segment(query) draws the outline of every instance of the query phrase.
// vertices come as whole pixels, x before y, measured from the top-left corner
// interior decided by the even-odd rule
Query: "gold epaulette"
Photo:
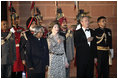
[[[109,47],[97,46],[97,50],[100,50],[107,51],[111,49]]]
[[[70,30],[68,30],[68,32],[66,34],[66,38],[70,37],[68,36],[72,37],[72,33],[71,35]]]

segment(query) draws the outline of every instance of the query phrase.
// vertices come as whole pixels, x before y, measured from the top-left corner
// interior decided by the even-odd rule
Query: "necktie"
[[[85,31],[90,31],[90,29],[86,29]]]

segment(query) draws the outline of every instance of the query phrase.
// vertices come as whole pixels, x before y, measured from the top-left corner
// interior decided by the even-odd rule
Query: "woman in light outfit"
[[[57,22],[55,22],[51,24],[52,28],[52,32],[49,36],[48,39],[49,53],[50,51],[49,57],[50,59],[49,60],[48,77],[51,78],[65,78],[66,77],[66,73],[65,68],[68,68],[69,64],[68,65],[67,59],[65,53],[64,46],[63,42],[64,38],[58,34],[59,28],[59,26]]]

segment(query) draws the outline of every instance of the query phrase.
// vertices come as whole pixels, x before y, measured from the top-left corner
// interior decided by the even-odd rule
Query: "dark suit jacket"
[[[40,41],[35,37],[33,35],[30,31],[26,31],[25,33],[28,40],[25,39],[24,36],[21,36],[20,41],[20,50],[21,58],[22,60],[26,60],[27,68],[27,69],[31,67],[34,67],[35,70],[33,70],[33,73],[37,72],[38,73],[44,72],[43,73],[45,72],[45,66],[48,65],[49,65],[49,54],[48,47],[46,39],[42,38],[41,39]]]
[[[97,55],[96,56],[97,51],[96,44],[96,39],[94,33],[95,32],[91,29],[90,28],[91,36],[92,37],[94,37],[93,42],[92,40],[90,47],[87,41],[86,35],[85,34],[82,28],[80,28],[80,29],[74,32],[74,43],[76,50],[76,62],[77,66],[80,66],[85,65],[89,63],[93,63],[92,64],[94,63],[94,59]]]
[[[20,42],[19,44],[20,46],[19,47],[20,51],[19,49],[21,58],[23,60],[27,59],[26,58],[26,45],[27,41],[23,35],[21,34]],[[29,31],[27,31],[25,32],[27,39],[31,39],[30,38],[32,35],[33,34]]]
[[[26,62],[27,68],[29,68],[33,67],[35,69],[31,72],[36,73],[45,73],[45,69],[46,65],[49,65],[49,54],[47,42],[45,38],[42,38],[39,40],[35,37],[33,35],[29,37],[31,38],[27,40],[29,41],[26,43]]]

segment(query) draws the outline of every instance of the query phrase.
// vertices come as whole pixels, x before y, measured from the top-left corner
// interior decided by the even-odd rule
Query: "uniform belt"
[[[19,44],[16,44],[16,47],[19,47]]]
[[[111,49],[109,47],[97,46],[97,50],[102,50],[107,51]]]
[[[65,53],[58,54],[50,52],[50,54],[58,55],[59,56],[64,54]]]

